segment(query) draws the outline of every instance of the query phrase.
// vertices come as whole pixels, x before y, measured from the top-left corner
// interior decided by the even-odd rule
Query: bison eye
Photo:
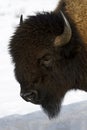
[[[51,55],[46,55],[42,57],[39,61],[40,65],[43,66],[47,67],[51,67],[52,63],[52,59]]]

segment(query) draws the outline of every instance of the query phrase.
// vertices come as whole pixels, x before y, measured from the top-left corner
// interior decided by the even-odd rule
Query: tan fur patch
[[[63,9],[72,19],[77,28],[77,29],[79,32],[85,44],[86,43],[87,45],[87,0],[60,0],[59,7],[55,9],[55,12],[58,12],[59,8],[61,8],[62,4],[64,3],[67,5],[63,6]]]
[[[68,13],[68,15],[69,13],[71,17],[75,23],[79,32],[80,32],[80,34],[85,43],[87,44],[87,0],[65,0],[67,4],[66,6],[66,10]]]

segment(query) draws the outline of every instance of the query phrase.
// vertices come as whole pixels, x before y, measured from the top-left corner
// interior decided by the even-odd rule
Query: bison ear
[[[64,32],[60,35],[56,37],[54,42],[54,46],[63,46],[69,42],[71,38],[72,34],[72,31],[70,25],[68,21],[64,15],[62,11],[60,12],[64,20]]]
[[[23,24],[23,15],[21,15],[20,18],[20,25]]]

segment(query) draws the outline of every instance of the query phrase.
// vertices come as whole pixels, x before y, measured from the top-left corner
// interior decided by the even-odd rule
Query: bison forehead
[[[40,13],[35,16],[33,16],[27,17],[29,18],[25,20],[23,24],[23,26],[27,28],[27,27],[32,31],[30,32],[35,32],[37,34],[38,32],[39,36],[41,34],[50,34],[54,35],[52,34],[56,35],[61,34],[63,32],[64,22],[61,16],[60,11],[57,15],[53,13],[46,13],[47,12],[40,14]]]
[[[43,14],[38,14],[35,16],[31,16],[28,18],[20,25],[19,26],[16,31],[11,40],[10,49],[11,55],[12,53],[13,61],[15,61],[20,60],[22,56],[23,57],[28,57],[26,56],[30,54],[29,53],[33,54],[34,56],[34,50],[36,53],[36,48],[40,48],[38,49],[41,50],[41,48],[48,48],[52,47],[54,41],[56,36],[61,34],[63,31],[64,22],[61,17],[60,14],[56,15],[55,15],[52,13],[41,13]]]
[[[13,37],[17,39],[18,37],[19,41],[21,38],[22,42],[24,39],[26,43],[26,41],[30,41],[31,44],[33,41],[33,44],[36,43],[38,44],[39,41],[39,45],[42,41],[45,45],[46,43],[43,41],[48,41],[50,39],[54,36],[56,36],[62,34],[64,27],[64,21],[60,15],[61,14],[55,15],[52,13],[41,13],[43,14],[38,14],[35,16],[31,16],[29,17],[20,25],[19,26],[17,29],[15,34],[17,34]]]

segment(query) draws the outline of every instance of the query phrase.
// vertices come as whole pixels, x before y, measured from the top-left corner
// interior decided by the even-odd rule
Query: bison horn
[[[62,46],[66,44],[70,41],[72,35],[72,31],[70,25],[68,21],[64,15],[62,11],[61,14],[65,22],[64,25],[65,23],[64,30],[63,34],[60,35],[55,38],[55,43],[54,41],[55,46]]]
[[[20,26],[23,22],[23,15],[21,15],[20,18]]]

